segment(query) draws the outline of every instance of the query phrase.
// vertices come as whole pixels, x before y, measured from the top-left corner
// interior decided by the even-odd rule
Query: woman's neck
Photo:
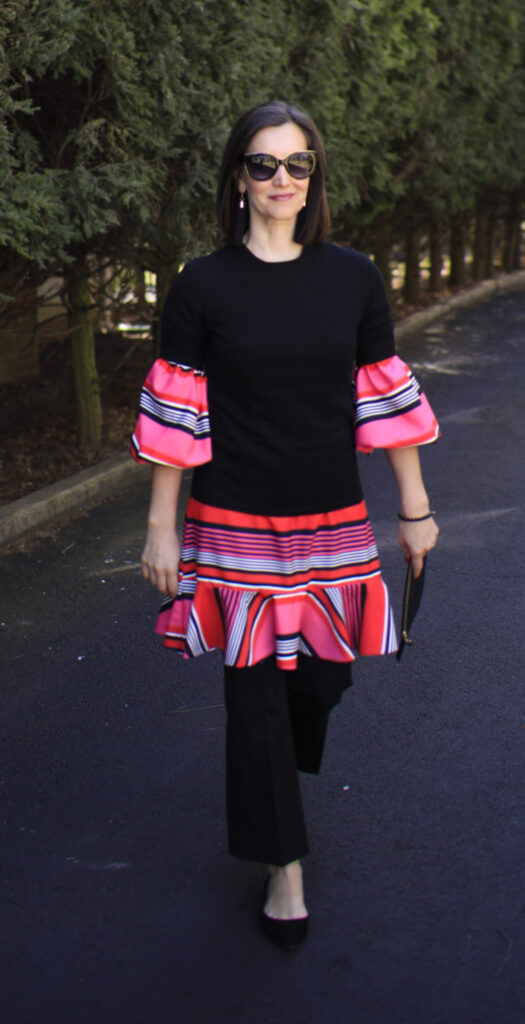
[[[250,223],[250,228],[244,239],[244,244],[256,257],[267,262],[279,262],[297,259],[301,254],[303,246],[294,241],[295,221],[291,227],[289,222],[270,225],[254,223]]]

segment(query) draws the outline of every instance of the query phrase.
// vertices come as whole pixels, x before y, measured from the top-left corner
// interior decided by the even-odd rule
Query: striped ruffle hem
[[[180,562],[178,595],[163,602],[156,628],[166,646],[177,649],[187,657],[194,657],[215,648],[223,650],[225,664],[244,668],[274,654],[280,668],[295,670],[298,652],[337,662],[352,662],[357,655],[389,654],[397,649],[397,639],[387,589],[381,576],[379,558],[364,502],[328,513],[292,516],[260,516],[212,507],[190,498],[186,516]]]

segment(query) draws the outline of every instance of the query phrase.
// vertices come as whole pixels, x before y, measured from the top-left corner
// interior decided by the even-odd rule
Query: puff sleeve
[[[141,392],[138,420],[131,439],[130,452],[136,460],[183,468],[187,468],[209,462],[212,457],[205,365],[206,332],[203,290],[199,281],[199,259],[189,264],[177,277],[170,290],[163,309],[160,354],[148,373]]]
[[[356,449],[369,454],[374,448],[392,448],[428,444],[439,437],[439,427],[435,416],[420,386],[407,365],[395,352],[393,320],[380,271],[374,266],[372,286],[366,312],[358,327],[357,338],[356,368],[354,374],[354,420]]]

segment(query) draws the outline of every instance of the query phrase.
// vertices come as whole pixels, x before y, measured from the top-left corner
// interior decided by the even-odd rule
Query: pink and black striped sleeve
[[[204,366],[206,332],[205,328],[202,291],[198,286],[198,274],[194,273],[193,264],[189,264],[177,277],[169,293],[163,310],[160,355],[151,368],[142,387],[138,420],[131,439],[130,452],[136,460],[183,468],[190,468],[210,461],[212,457],[206,377]]]
[[[428,444],[439,438],[439,426],[427,399],[409,368],[398,356],[394,355],[386,359],[359,367],[355,379],[355,434],[357,450],[368,453],[375,448],[392,448]]]
[[[130,452],[137,461],[144,461],[182,468],[188,468],[210,461],[212,456],[207,395],[207,384],[205,374],[201,371],[159,358],[150,369],[141,392],[139,417],[131,439]]]
[[[394,448],[421,445],[433,442],[439,437],[439,426],[427,399],[407,364],[395,352],[393,324],[389,305],[380,272],[374,266],[372,276],[374,281],[366,314],[359,326],[357,337],[356,369],[354,375],[354,420],[356,449],[367,454],[376,448]]]

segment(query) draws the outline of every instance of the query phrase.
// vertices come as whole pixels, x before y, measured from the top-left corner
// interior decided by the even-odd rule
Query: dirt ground
[[[0,431],[2,438],[0,457],[0,504],[8,503],[42,487],[52,484],[115,454],[125,453],[136,418],[138,398],[141,385],[154,356],[150,340],[143,341],[132,350],[131,339],[116,335],[101,335],[97,342],[97,364],[100,380],[103,411],[103,434],[101,446],[93,451],[78,448],[76,441],[75,410],[68,342],[50,343],[41,354],[39,375],[0,386]]]

